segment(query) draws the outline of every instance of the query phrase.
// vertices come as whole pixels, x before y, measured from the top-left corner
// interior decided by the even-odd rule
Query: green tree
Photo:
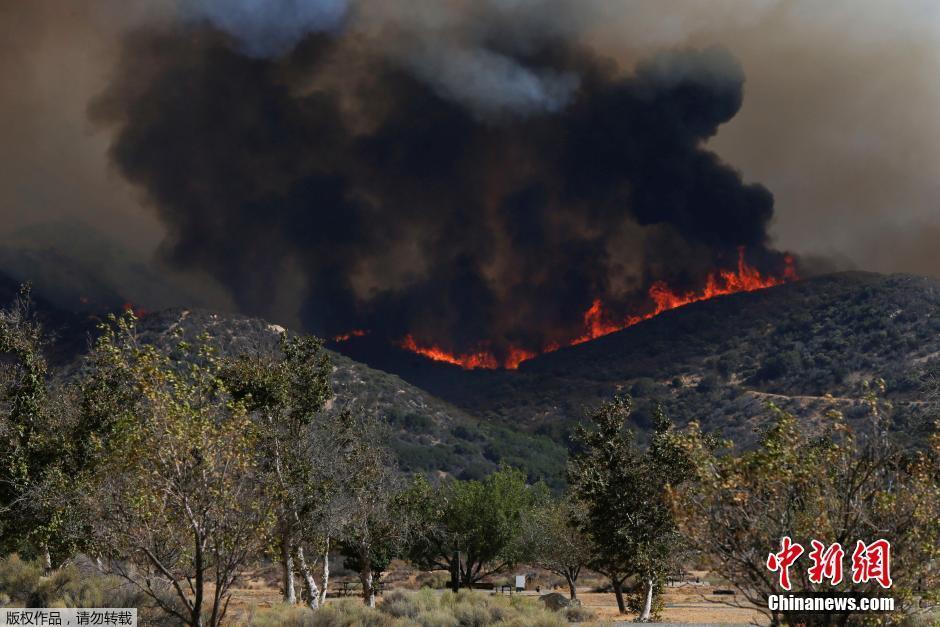
[[[74,388],[55,381],[44,354],[48,340],[31,307],[30,290],[27,284],[10,307],[0,311],[0,514],[0,554],[15,551],[39,553],[48,572],[56,562],[66,558],[81,546],[85,535],[83,521],[70,506],[74,483],[73,478],[86,465],[85,448],[88,434],[79,430],[74,409]]]
[[[412,489],[411,503],[421,512],[417,516],[421,523],[412,541],[411,556],[414,561],[428,568],[442,568],[452,572],[453,581],[469,587],[486,577],[503,571],[526,557],[524,525],[536,506],[546,500],[545,486],[527,486],[525,472],[505,467],[482,480],[449,481],[436,488],[420,479]]]
[[[101,439],[91,485],[95,487],[86,504],[98,520],[95,539],[99,551],[109,557],[115,573],[135,585],[167,613],[186,625],[219,625],[225,617],[231,586],[247,562],[257,556],[269,522],[267,499],[257,479],[255,448],[259,436],[243,405],[232,398],[222,380],[219,363],[206,336],[193,345],[181,342],[170,355],[138,340],[134,315],[127,313],[105,328],[94,349],[93,369],[83,389],[96,398],[87,398],[85,407],[115,410],[108,436]]]
[[[816,429],[799,423],[795,417],[772,406],[773,420],[754,450],[736,455],[729,444],[719,449],[694,423],[675,438],[694,462],[697,480],[674,491],[675,510],[682,526],[707,566],[734,584],[744,598],[763,609],[768,595],[781,593],[777,574],[765,567],[769,554],[777,551],[784,535],[811,551],[810,541],[815,538],[827,546],[838,541],[849,555],[858,540],[869,542],[883,537],[891,542],[891,561],[904,567],[893,570],[892,594],[901,613],[925,611],[930,602],[937,603],[940,586],[936,565],[940,552],[940,435],[935,434],[924,450],[912,453],[896,446],[886,435],[885,404],[871,394],[865,400],[870,410],[871,429],[853,429],[836,410],[827,412]],[[773,623],[835,624],[847,622],[849,614],[784,615],[765,610]],[[808,567],[796,565],[790,569],[792,591],[831,590],[828,580],[816,585],[808,580]],[[838,586],[838,590],[879,597],[877,583],[854,584],[850,575]]]
[[[410,492],[403,492],[401,479],[389,451],[378,443],[383,431],[371,418],[359,417],[350,410],[342,413],[348,427],[346,437],[336,443],[342,453],[345,478],[342,487],[343,496],[337,501],[343,523],[341,551],[346,558],[346,565],[359,573],[364,603],[375,608],[376,582],[393,557],[402,554],[411,531],[414,509],[408,505]]]
[[[295,604],[294,570],[298,569],[304,583],[306,601],[311,608],[317,608],[324,597],[326,584],[321,592],[311,569],[320,554],[324,556],[324,573],[328,574],[329,541],[335,530],[330,510],[336,494],[338,465],[334,463],[335,442],[342,425],[320,414],[332,394],[330,382],[331,364],[319,340],[309,336],[291,336],[282,332],[280,339],[280,351],[276,354],[240,356],[225,362],[221,375],[235,398],[244,403],[253,418],[258,436],[258,462],[265,485],[276,504],[277,523],[273,540],[278,545],[282,570],[282,592],[285,602]],[[312,560],[305,554],[305,546],[313,550]]]
[[[532,562],[542,568],[565,578],[569,587],[570,599],[577,600],[576,584],[582,569],[590,559],[592,545],[581,529],[586,513],[582,504],[568,495],[560,499],[552,499],[534,508],[524,525],[526,552]]]
[[[643,584],[645,599],[639,620],[650,620],[655,592],[668,573],[674,569],[683,546],[667,498],[669,486],[682,483],[690,469],[682,449],[674,445],[669,422],[660,410],[655,413],[655,431],[646,452],[635,443],[634,432],[625,426],[633,406],[629,398],[617,397],[590,414],[591,427],[579,426],[574,437],[580,451],[572,457],[569,468],[569,481],[572,491],[583,503],[586,513],[581,528],[593,545],[590,567],[610,578],[621,614],[626,611],[622,588],[628,577],[635,576]]]

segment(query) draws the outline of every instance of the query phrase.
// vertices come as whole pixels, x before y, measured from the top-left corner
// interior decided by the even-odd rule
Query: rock
[[[555,592],[539,596],[539,600],[545,604],[546,608],[555,611],[562,610],[572,606],[580,606],[580,602],[577,600],[572,601],[568,596]]]

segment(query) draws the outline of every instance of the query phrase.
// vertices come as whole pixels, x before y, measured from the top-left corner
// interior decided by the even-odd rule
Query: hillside
[[[430,473],[445,472],[462,477],[481,477],[496,469],[501,461],[526,467],[534,477],[543,478],[556,485],[560,485],[564,448],[541,435],[508,430],[496,425],[482,423],[470,413],[445,402],[391,374],[371,368],[333,351],[328,351],[334,367],[333,379],[334,399],[330,404],[331,411],[347,407],[369,413],[389,426],[388,444],[397,453],[402,470]],[[180,329],[185,337],[193,337],[204,332],[213,337],[226,354],[275,350],[281,328],[258,319],[232,314],[220,314],[199,310],[174,309],[147,315],[139,322],[145,342],[165,343],[171,331]],[[539,462],[542,457],[553,461],[549,466]]]
[[[695,419],[744,443],[752,440],[770,402],[807,417],[833,404],[859,419],[865,411],[857,401],[863,380],[884,377],[899,430],[916,439],[932,416],[924,401],[940,368],[940,282],[922,277],[851,272],[818,277],[769,289],[717,298],[674,310],[614,334],[524,362],[518,371],[461,371],[449,366],[402,360],[401,376],[474,414],[498,424],[513,424],[562,442],[584,410],[619,392],[631,394],[637,402],[636,425],[642,429],[648,426],[654,404],[662,404],[678,423]]]
[[[940,376],[940,282],[920,277],[850,272],[818,277],[761,291],[722,297],[677,309],[617,333],[525,362],[518,371],[466,371],[392,348],[370,346],[366,337],[340,345],[357,360],[333,351],[335,408],[354,406],[389,424],[388,444],[397,452],[402,470],[476,478],[504,463],[525,467],[531,476],[560,486],[570,433],[585,412],[616,393],[630,393],[636,401],[634,424],[641,432],[649,426],[653,408],[660,403],[680,425],[694,419],[746,446],[766,419],[769,401],[807,419],[834,405],[846,411],[848,417],[862,421],[867,411],[859,400],[863,380],[885,378],[898,432],[915,443],[933,418],[932,391]],[[178,327],[189,337],[207,331],[227,353],[273,349],[279,328],[259,319],[189,309],[176,309],[145,315],[140,324],[146,340],[166,342],[170,331]],[[43,305],[43,316],[58,333],[53,355],[60,364],[75,362],[94,333],[95,319]],[[10,296],[16,283],[0,280],[0,290]]]
[[[398,456],[400,469],[407,472],[446,473],[460,477],[481,477],[496,469],[501,461],[526,467],[534,479],[543,478],[556,487],[561,485],[564,448],[547,437],[483,423],[468,412],[439,399],[391,374],[370,368],[334,351],[328,351],[334,368],[332,381],[335,397],[330,404],[331,412],[346,407],[369,413],[388,426],[387,443]],[[196,309],[172,309],[144,315],[138,323],[142,340],[171,348],[176,339],[171,339],[171,332],[178,329],[186,339],[208,332],[224,354],[275,350],[281,328],[261,320],[238,315],[214,313]],[[75,369],[96,334],[99,319],[86,313],[74,313],[59,309],[36,293],[34,298],[37,314],[54,338],[48,353],[57,371],[67,376]],[[6,306],[20,289],[18,282],[0,273],[0,304]]]

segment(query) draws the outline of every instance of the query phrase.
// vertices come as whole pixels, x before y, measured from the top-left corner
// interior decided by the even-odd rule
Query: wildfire
[[[136,318],[143,318],[150,312],[142,307],[137,306],[131,302],[125,302],[121,308],[126,312],[132,312]]]
[[[333,338],[333,341],[339,343],[347,341],[354,337],[362,337],[366,335],[369,331],[360,329],[355,329],[348,332],[338,335]]]
[[[419,346],[410,333],[401,341],[400,346],[405,349],[422,355],[436,361],[441,361],[460,366],[466,369],[475,369],[479,368],[494,369],[501,367],[494,354],[486,350],[463,354],[452,354],[433,346]],[[514,367],[518,368],[518,361]]]
[[[768,288],[798,279],[793,259],[789,255],[785,257],[785,268],[781,277],[764,276],[755,268],[745,263],[743,247],[739,251],[737,271],[723,270],[710,273],[702,290],[676,294],[665,282],[659,281],[652,284],[648,291],[648,296],[655,306],[651,311],[638,315],[632,315],[621,321],[612,320],[610,315],[604,311],[603,304],[599,299],[595,300],[590,308],[584,313],[584,323],[585,333],[572,341],[571,345],[580,344],[623,329],[656,316],[666,311],[719,296]]]
[[[595,299],[583,316],[583,333],[569,341],[567,345],[577,345],[621,330],[670,310],[719,296],[759,290],[798,280],[793,258],[786,256],[784,272],[779,277],[762,275],[758,270],[745,262],[743,247],[739,252],[737,268],[733,270],[720,270],[709,274],[702,290],[678,293],[661,281],[652,284],[647,293],[654,307],[649,311],[619,319],[606,310],[600,299]],[[539,353],[512,346],[502,363],[485,345],[474,352],[459,354],[450,353],[434,345],[420,345],[410,333],[398,344],[401,348],[420,354],[433,360],[454,364],[465,369],[495,369],[500,368],[517,369],[521,363],[538,355],[558,350],[563,345],[555,343],[545,346]]]

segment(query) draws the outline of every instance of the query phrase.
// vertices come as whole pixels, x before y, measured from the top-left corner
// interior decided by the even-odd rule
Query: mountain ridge
[[[841,408],[852,420],[864,419],[863,381],[885,377],[896,429],[915,443],[933,417],[932,385],[940,379],[940,281],[918,276],[849,272],[821,276],[758,291],[724,296],[675,309],[618,332],[524,362],[517,371],[466,371],[390,347],[361,356],[370,346],[368,337],[330,345],[337,407],[351,405],[371,414],[389,426],[388,445],[398,454],[402,471],[480,477],[504,463],[526,468],[532,479],[544,479],[557,488],[563,483],[563,468],[572,430],[587,411],[615,394],[630,394],[636,402],[632,425],[642,434],[651,424],[654,407],[662,406],[679,425],[694,420],[747,446],[765,424],[770,401],[804,420],[817,420],[828,407]],[[181,328],[185,336],[208,331],[227,352],[275,350],[281,327],[250,316],[177,308],[147,314],[140,320],[141,333],[151,341],[165,341],[171,329]],[[94,320],[75,315],[63,340],[77,358],[83,343],[72,336],[82,333],[86,348]],[[0,281],[0,287],[8,291],[13,283]],[[52,318],[61,323],[66,314]]]

